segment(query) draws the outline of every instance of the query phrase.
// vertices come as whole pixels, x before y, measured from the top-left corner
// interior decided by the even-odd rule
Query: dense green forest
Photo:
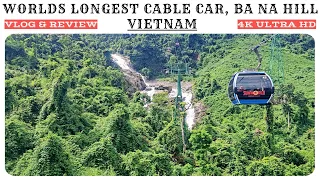
[[[5,162],[7,172],[12,175],[81,175],[85,176],[104,175],[119,175],[154,176],[163,175],[186,176],[193,175],[236,176],[269,175],[273,176],[294,175],[308,175],[313,172],[315,165],[315,114],[314,110],[315,92],[314,40],[311,36],[293,34],[279,36],[284,67],[285,80],[282,85],[275,82],[277,92],[281,92],[274,98],[272,106],[254,105],[232,105],[227,96],[227,86],[232,75],[237,72],[257,66],[257,56],[249,49],[271,35],[193,34],[180,34],[176,35],[160,34],[138,35],[134,34],[114,35],[92,35],[88,34],[56,35],[23,35],[19,34],[8,36],[5,45]],[[110,57],[111,52],[129,56],[134,68],[151,79],[168,77],[165,71],[168,64],[181,60],[189,63],[193,73],[185,79],[193,83],[194,103],[202,103],[206,108],[205,113],[192,130],[186,133],[187,145],[186,152],[182,151],[181,129],[172,117],[174,105],[166,93],[155,94],[152,105],[147,109],[143,106],[150,100],[148,96],[139,92],[132,93],[126,92],[129,86],[120,70],[113,66]],[[263,58],[261,70],[268,71],[268,61],[271,55],[269,41],[259,48]]]

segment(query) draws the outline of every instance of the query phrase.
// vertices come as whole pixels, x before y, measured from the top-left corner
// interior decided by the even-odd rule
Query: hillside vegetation
[[[155,175],[234,175],[308,175],[313,172],[315,164],[315,131],[314,126],[315,82],[314,41],[312,37],[307,35],[279,35],[284,66],[285,81],[281,84],[275,81],[277,96],[273,99],[273,106],[251,105],[233,106],[227,95],[227,86],[231,77],[235,72],[256,68],[257,58],[253,52],[248,50],[271,35],[209,35],[191,34],[169,35],[161,34],[139,35],[53,35],[12,35],[7,38],[5,46],[5,87],[5,161],[7,173],[14,175],[81,175],[85,176],[104,175],[134,175],[138,176]],[[172,115],[174,106],[166,93],[158,94],[152,99],[153,103],[148,109],[143,106],[151,100],[148,96],[139,92],[131,93],[127,92],[130,85],[119,70],[113,66],[110,57],[110,53],[119,53],[130,57],[133,67],[150,79],[170,77],[164,72],[168,65],[182,60],[189,63],[193,73],[185,79],[193,82],[194,103],[201,102],[206,106],[206,113],[197,123],[193,130],[186,133],[187,148],[184,153],[179,122],[173,120]],[[260,70],[268,72],[268,63],[271,55],[270,48],[270,40],[259,49],[263,58]]]

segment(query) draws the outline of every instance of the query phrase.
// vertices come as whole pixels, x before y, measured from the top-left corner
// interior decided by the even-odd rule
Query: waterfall
[[[125,59],[123,56],[116,54],[111,54],[112,60],[114,62],[122,69],[125,70],[129,70],[129,71],[137,73],[141,77],[143,81],[146,85],[146,87],[142,92],[147,94],[150,98],[152,101],[152,98],[155,93],[155,87],[151,87],[147,82],[145,77],[140,73],[136,71],[131,67],[130,62],[130,61]]]
[[[121,56],[117,54],[111,54],[112,60],[114,62],[122,69],[125,70],[131,70],[129,71],[136,72],[131,68],[132,67],[128,64],[131,63],[126,60]]]
[[[140,75],[143,81],[146,85],[146,88],[142,91],[140,92],[145,93],[150,97],[151,101],[155,92],[155,87],[150,85],[147,81],[145,77],[141,74],[133,69],[130,64],[130,60],[126,59],[122,56],[117,54],[111,54],[112,60],[114,62],[123,70],[128,70],[132,72],[136,73]],[[183,100],[186,104],[185,108],[186,110],[186,115],[185,120],[188,126],[189,130],[191,130],[194,123],[195,116],[195,112],[194,108],[192,104],[192,93],[190,92],[183,92],[182,94]],[[174,87],[170,93],[169,91],[169,98],[175,98],[177,95],[177,89],[174,89]]]
[[[139,73],[141,76],[143,80],[146,85],[145,91],[144,89],[142,92],[147,94],[150,98],[152,101],[153,96],[155,93],[155,87],[151,86],[150,85],[146,80],[144,76],[143,76]]]

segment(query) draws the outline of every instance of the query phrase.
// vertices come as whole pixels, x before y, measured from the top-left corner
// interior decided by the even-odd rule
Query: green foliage
[[[73,165],[70,159],[70,154],[66,151],[62,142],[63,140],[58,136],[50,132],[45,138],[41,139],[40,143],[33,151],[29,151],[25,153],[21,159],[17,163],[17,165],[13,171],[13,175],[23,175],[44,176],[53,176],[72,175],[74,170]]]
[[[149,78],[151,71],[147,68],[143,68],[142,67],[141,72],[143,75],[144,76],[147,78]]]
[[[28,124],[19,120],[18,120],[16,116],[15,116],[10,119],[6,120],[5,133],[5,140],[6,138],[5,144],[6,162],[17,159],[25,152],[29,149],[33,149],[34,145],[33,128]]]
[[[269,155],[270,155],[271,151],[269,144],[269,142],[268,142],[270,137],[268,133],[259,134],[260,132],[258,131],[257,133],[245,131],[246,132],[241,133],[240,139],[238,143],[237,143],[243,152],[246,153],[248,159],[260,159]]]
[[[145,108],[139,103],[132,103],[129,105],[130,113],[130,119],[133,119],[141,117],[145,117],[147,116],[147,112]]]
[[[5,60],[8,61],[9,61],[15,58],[16,57],[25,57],[27,56],[22,43],[18,41],[16,41],[10,36],[6,39],[5,48]]]
[[[152,128],[152,132],[149,134],[154,137],[156,136],[158,132],[162,130],[170,121],[172,117],[172,113],[169,108],[171,108],[170,105],[168,97],[168,93],[158,93],[153,96],[152,102],[153,102],[150,106],[150,108],[148,114],[144,114],[144,110],[140,110],[140,115],[138,116],[143,117],[142,122],[146,123]]]
[[[67,95],[67,90],[69,86],[68,80],[64,76],[66,75],[62,74],[53,82],[52,89],[52,94],[50,99],[43,106],[40,113],[40,119],[44,119],[43,123],[47,124],[48,128],[52,131],[60,135],[73,134],[77,132],[84,131],[90,125],[85,119],[81,117],[81,108],[77,105],[72,103],[69,99]]]
[[[173,55],[172,56],[171,55],[168,63],[171,64],[177,63],[177,57]]]
[[[204,130],[195,130],[197,131],[193,131],[190,137],[189,141],[191,144],[193,149],[199,149],[208,148],[210,144],[212,141],[212,137],[209,133]]]
[[[278,148],[280,152],[278,153],[285,163],[289,164],[293,164],[297,166],[302,165],[300,164],[304,164],[307,162],[304,159],[303,154],[302,156],[300,152],[299,154],[299,149],[293,145],[292,144],[284,143],[279,143],[278,146],[279,146]]]
[[[171,154],[173,154],[173,156],[179,156],[182,152],[183,145],[182,143],[181,130],[180,123],[178,122],[174,122],[174,120],[170,120],[172,121],[168,124],[167,124],[165,128],[159,132],[157,137],[156,138],[157,142],[166,150]]]
[[[146,105],[144,104],[150,103],[151,99],[150,98],[147,94],[143,93],[141,93],[138,91],[134,93],[133,96],[132,101],[135,103],[140,103],[142,105]]]
[[[69,153],[65,151],[62,142],[61,144],[62,140],[59,136],[50,133],[35,149],[34,151],[35,159],[34,169],[31,171],[37,175],[71,175],[72,173],[72,165],[70,160]]]
[[[168,93],[167,92],[163,92],[161,93],[155,94],[153,97],[153,98],[152,102],[155,103],[160,106],[164,106],[168,105],[169,101],[168,97]]]
[[[138,150],[134,152],[131,152],[122,157],[123,159],[123,163],[125,170],[126,172],[127,170],[128,175],[142,176],[161,175],[159,176],[171,175],[172,167],[169,154],[166,153],[156,154],[148,152],[143,152],[139,150]]]
[[[172,115],[170,114],[173,113],[164,106],[160,106],[160,105],[155,104],[151,106],[148,116],[145,117],[143,121],[144,122],[148,123],[152,128],[154,133],[158,133],[160,131],[168,124],[170,120]]]
[[[285,166],[281,163],[279,158],[272,156],[268,157],[266,157],[261,160],[252,161],[247,168],[248,174],[248,175],[253,176],[251,175],[260,176],[284,176],[285,174]]]
[[[116,169],[116,170],[120,168],[119,165],[121,161],[120,157],[116,150],[111,143],[110,140],[104,138],[97,142],[91,145],[86,152],[83,153],[83,163],[85,166],[98,168],[102,168],[107,169],[107,168],[112,167]]]
[[[21,119],[27,123],[30,123],[31,125],[35,125],[37,121],[37,117],[38,117],[41,107],[41,102],[34,96],[29,96],[24,99],[21,99],[19,102],[18,109],[16,112],[16,113],[19,117]]]
[[[220,87],[215,79],[210,78],[210,74],[205,74],[207,75],[202,76],[195,81],[195,96],[199,99],[201,99],[208,96],[213,95],[213,93],[217,90],[221,89],[221,87]]]
[[[227,34],[222,35],[208,34],[128,34],[118,35],[74,34],[52,35],[33,34],[27,35],[17,34],[7,37],[5,45],[5,117],[5,160],[7,172],[13,175],[71,175],[94,176],[135,175],[174,175],[178,176],[203,175],[217,176],[276,175],[305,176],[313,172],[315,165],[315,93],[314,40],[311,36],[298,34],[280,35],[281,50],[284,63],[285,84],[280,85],[274,81],[276,94],[270,107],[251,105],[243,106],[232,106],[226,94],[226,88],[233,73],[248,69],[256,68],[257,58],[249,49],[271,35]],[[151,100],[147,94],[138,91],[131,94],[126,91],[131,88],[121,71],[112,67],[111,56],[114,52],[129,56],[133,67],[149,79],[162,78],[161,80],[175,82],[174,77],[168,77],[165,73],[169,64],[179,61],[188,62],[194,75],[183,78],[193,83],[194,103],[205,105],[206,109],[198,109],[202,114],[191,132],[185,128],[187,150],[183,153],[180,121],[175,122],[173,116],[173,104],[167,93],[156,93]],[[268,41],[258,49],[263,58],[260,71],[268,71],[268,60],[271,55]]]
[[[98,168],[87,167],[83,167],[80,171],[79,177],[80,176],[102,176],[104,175],[104,171]]]
[[[129,114],[127,108],[123,105],[119,105],[115,107],[115,108],[109,115],[107,118],[107,123],[108,121],[107,127],[105,132],[106,136],[110,137],[112,143],[119,153],[126,153],[135,149],[137,145],[136,137],[134,133],[134,131],[131,124],[129,120]]]
[[[6,167],[7,172],[12,175],[17,176],[22,176],[31,175],[31,170],[32,172],[34,168],[35,167],[30,164],[34,163],[33,152],[32,150],[28,150],[28,151],[24,153],[20,159],[18,161],[14,167],[14,169],[12,171]]]

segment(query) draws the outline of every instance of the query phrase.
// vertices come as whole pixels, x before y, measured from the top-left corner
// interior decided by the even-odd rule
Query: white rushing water
[[[120,55],[116,54],[111,54],[112,60],[114,62],[122,69],[125,70],[129,70],[133,72],[137,73],[141,76],[143,80],[146,85],[146,87],[142,92],[142,93],[146,93],[150,98],[152,101],[152,98],[155,93],[155,87],[150,85],[146,80],[144,76],[134,70],[130,65],[130,61],[127,60]],[[185,109],[186,107],[186,118],[185,120],[188,126],[189,130],[191,130],[194,123],[195,115],[195,111],[193,106],[192,105],[192,93],[186,92],[182,92],[183,102],[187,103],[186,104]],[[169,97],[172,98],[176,97],[177,93],[177,89],[171,89],[173,90],[169,93]]]
[[[113,63],[114,61],[121,69],[135,71],[129,66],[129,62],[126,60],[121,56],[117,54],[111,54],[112,59]]]
[[[191,130],[194,124],[195,116],[195,110],[192,104],[192,93],[182,93],[182,96],[185,97],[184,102],[186,102],[186,122],[188,125],[189,130]]]
[[[187,103],[186,104],[185,107],[186,111],[186,115],[185,120],[188,126],[188,129],[191,130],[194,124],[195,114],[195,110],[192,104],[192,93],[188,92],[182,92],[182,96],[183,102]],[[177,89],[171,89],[173,90],[169,93],[169,97],[171,98],[175,98],[177,95]]]
[[[152,101],[153,96],[155,93],[155,87],[148,85],[150,84],[146,82],[148,81],[146,81],[144,76],[143,76],[139,73],[141,76],[143,80],[146,85],[145,91],[144,89],[142,92],[147,94],[150,98]]]
[[[151,87],[147,82],[144,76],[138,72],[135,71],[130,65],[130,61],[126,60],[123,56],[116,54],[111,54],[112,60],[114,62],[122,69],[124,70],[128,70],[134,72],[138,74],[142,77],[143,80],[146,85],[146,87],[142,92],[142,93],[146,93],[150,98],[152,101],[152,98],[155,93],[155,87]]]

